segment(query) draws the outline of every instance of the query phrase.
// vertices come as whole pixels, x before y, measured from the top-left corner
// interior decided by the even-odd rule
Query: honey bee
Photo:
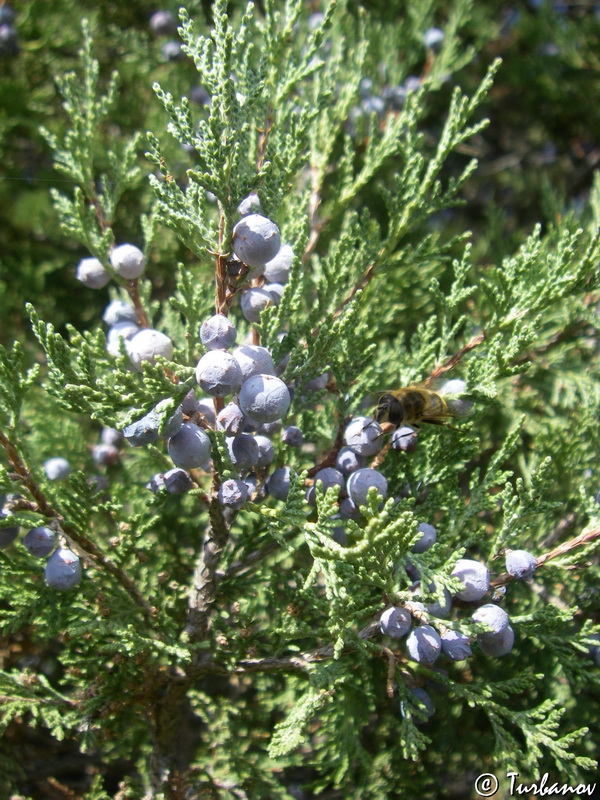
[[[447,425],[447,420],[466,416],[471,412],[472,402],[457,397],[453,391],[448,392],[444,387],[455,388],[457,381],[448,382],[439,388],[434,384],[427,382],[417,383],[395,391],[386,392],[379,399],[374,414],[375,420],[380,423],[387,422],[395,426],[406,425],[417,427],[423,423],[439,425]],[[433,389],[432,384],[437,390]]]

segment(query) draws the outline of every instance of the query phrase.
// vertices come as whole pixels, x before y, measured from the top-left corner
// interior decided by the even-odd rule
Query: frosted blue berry
[[[512,576],[519,579],[527,579],[531,578],[537,566],[537,558],[528,552],[523,550],[512,550],[506,554],[506,570]]]
[[[262,209],[260,200],[257,194],[253,192],[243,199],[237,207],[237,213],[241,216],[246,216],[252,214],[258,215],[262,214]]]
[[[409,452],[413,452],[416,448],[418,444],[418,434],[411,426],[402,426],[394,431],[392,438],[392,448],[397,451]]]
[[[172,359],[173,351],[173,345],[170,339],[163,333],[153,329],[142,329],[131,338],[128,349],[131,361],[135,368],[141,371],[142,367],[142,363],[147,362],[154,365],[158,356],[162,357],[168,360]]]
[[[95,258],[85,258],[80,261],[76,270],[76,278],[89,288],[100,289],[107,285],[110,281],[111,277],[99,260]]]
[[[280,500],[285,500],[289,494],[291,473],[291,469],[288,467],[283,467],[275,470],[269,477],[266,483],[266,487],[270,495]]]
[[[242,218],[236,225],[233,230],[232,248],[235,255],[245,264],[251,267],[264,267],[266,263],[275,257],[280,248],[280,234],[278,226],[267,218],[259,214],[251,214]]]
[[[343,447],[339,452],[336,459],[336,468],[345,475],[349,475],[353,472],[366,466],[367,461],[365,457],[358,454],[348,447]]]
[[[311,393],[315,393],[324,389],[325,389],[329,381],[330,377],[328,372],[326,372],[321,374],[307,382],[306,387],[307,392]]]
[[[381,616],[379,622],[380,629],[382,634],[390,636],[394,638],[401,638],[407,634],[411,627],[412,623],[412,616],[405,608],[398,606],[386,609]]]
[[[158,10],[150,18],[149,24],[152,31],[157,35],[173,35],[177,33],[177,23],[173,15],[168,10]]]
[[[153,412],[149,412],[148,414],[124,428],[122,432],[124,437],[129,443],[133,447],[143,446],[156,440],[159,434],[160,417]]]
[[[462,583],[464,588],[455,595],[463,601],[470,602],[480,600],[489,590],[490,580],[489,571],[485,565],[477,561],[469,559],[458,559],[451,574],[453,578],[458,578]]]
[[[121,432],[116,429],[109,427],[103,427],[100,435],[100,439],[101,443],[113,446],[114,447],[119,447],[122,443],[122,436]]]
[[[275,455],[274,446],[270,439],[266,436],[258,434],[254,438],[258,448],[258,459],[255,466],[260,467],[264,467],[268,466],[273,462]]]
[[[112,445],[101,443],[92,447],[91,455],[95,463],[101,466],[111,466],[116,464],[119,459],[119,450]]]
[[[274,303],[272,295],[264,289],[260,288],[250,288],[243,292],[241,296],[240,303],[243,315],[248,322],[255,323],[259,322],[262,311]]]
[[[427,523],[421,523],[418,528],[418,531],[422,533],[420,537],[411,548],[412,553],[422,553],[429,549],[436,541],[437,535],[435,527]]]
[[[161,49],[162,54],[165,60],[171,62],[180,61],[184,60],[186,56],[182,49],[180,42],[172,40],[164,43]]]
[[[143,252],[137,247],[131,244],[124,244],[114,248],[110,255],[110,261],[117,274],[128,280],[133,280],[139,277],[143,273],[145,266],[145,261]]]
[[[284,285],[280,283],[268,283],[263,285],[263,289],[271,295],[272,301],[275,306],[278,306],[280,303],[285,289]]]
[[[80,559],[69,548],[59,547],[50,557],[46,563],[45,572],[45,579],[47,584],[52,588],[63,591],[68,590],[76,586],[81,582],[82,576],[82,569]]]
[[[163,437],[169,438],[175,435],[180,429],[183,422],[183,413],[180,405],[169,415],[167,419],[163,422],[166,416],[166,409],[171,406],[171,400],[165,398],[149,413],[156,416],[159,421],[159,431]]]
[[[241,409],[252,421],[261,422],[273,422],[284,416],[289,408],[291,400],[288,388],[282,380],[272,375],[261,374],[253,376],[244,382],[239,395],[239,401]]]
[[[288,244],[283,244],[274,258],[267,262],[264,268],[263,274],[267,283],[287,284],[294,257],[294,253],[292,247]]]
[[[221,397],[238,392],[243,382],[242,372],[234,356],[222,350],[209,350],[198,362],[195,373],[197,382],[205,392],[214,397]]]
[[[208,462],[210,455],[210,441],[206,433],[199,427],[192,422],[183,423],[177,434],[168,440],[167,448],[170,456],[175,466],[185,469],[204,467]]]
[[[14,542],[18,535],[19,531],[19,526],[11,526],[11,527],[0,529],[0,550],[4,549]],[[3,508],[0,511],[0,520],[4,519],[9,516],[9,512]]]
[[[426,31],[423,37],[423,42],[426,48],[436,51],[440,49],[444,39],[444,33],[440,28],[432,27]]]
[[[496,639],[508,627],[509,621],[508,614],[496,604],[486,604],[478,608],[473,614],[471,619],[475,622],[480,623],[486,626],[487,631],[479,634],[477,639],[487,641]]]
[[[440,604],[440,600],[436,598],[432,603],[426,604],[426,610],[432,615],[436,617],[445,618],[449,615],[452,605],[452,596],[448,590],[444,587],[443,592],[443,600]],[[436,591],[435,585],[432,583],[429,588],[432,593]]]
[[[320,470],[314,475],[314,486],[316,486],[318,482],[322,483],[323,494],[328,489],[335,486],[341,489],[344,484],[344,477],[340,471],[334,468],[328,467]]]
[[[374,469],[370,468],[362,468],[352,473],[347,480],[347,492],[351,500],[358,506],[366,505],[368,490],[373,486],[385,501],[388,489],[386,478],[381,473]]]
[[[216,314],[203,322],[200,328],[200,340],[207,350],[220,349],[228,350],[236,342],[237,330],[227,317],[221,314]]]
[[[414,717],[414,722],[424,721],[418,718],[423,715],[426,719],[431,718],[435,712],[435,707],[431,698],[425,689],[418,687],[409,690],[413,700],[412,705],[407,701],[400,702],[400,709],[402,717]],[[413,704],[419,710],[415,712],[411,709]]]
[[[193,483],[190,477],[186,471],[180,468],[174,468],[164,473],[163,478],[163,483],[166,490],[172,494],[184,494],[193,488]]]
[[[244,481],[231,479],[225,481],[220,485],[218,493],[218,499],[221,504],[234,509],[239,509],[246,503],[249,498],[249,491],[248,487]]]
[[[212,100],[211,96],[205,87],[200,85],[196,85],[191,88],[189,94],[189,99],[193,102],[200,106],[205,106],[210,105]]]
[[[366,457],[374,455],[383,447],[384,441],[383,433],[381,427],[378,422],[369,417],[360,416],[353,419],[346,428],[344,434],[344,440],[345,444],[358,454]]]
[[[282,424],[281,420],[276,420],[272,422],[255,423],[255,428],[256,432],[261,434],[267,436],[271,437],[275,435],[281,430]]]
[[[112,300],[104,311],[102,319],[109,327],[121,322],[128,322],[137,325],[137,313],[134,307],[125,301],[119,300]]]
[[[275,375],[275,369],[270,352],[266,348],[256,345],[243,345],[236,348],[232,354],[240,366],[244,382],[254,375]]]
[[[226,442],[231,462],[236,469],[241,472],[247,472],[254,466],[256,466],[259,459],[259,447],[255,438],[249,434],[243,433],[234,438],[227,438]]]
[[[300,428],[293,426],[288,426],[283,431],[281,438],[283,443],[291,447],[300,447],[303,443],[303,434]]]
[[[433,664],[440,654],[442,646],[440,637],[433,627],[429,625],[420,625],[409,634],[406,641],[406,645],[408,653],[411,659],[425,665],[429,665]]]
[[[43,467],[48,479],[53,481],[58,480],[64,480],[69,477],[70,469],[70,464],[66,459],[59,457],[55,457],[44,462]]]
[[[35,557],[46,557],[51,553],[55,546],[55,534],[53,530],[45,526],[40,526],[30,529],[23,539],[23,544],[28,551]]]
[[[514,645],[514,630],[509,624],[500,635],[486,640],[478,636],[478,643],[482,651],[486,656],[493,657],[501,657],[511,652]]]
[[[198,401],[195,394],[193,389],[186,394],[182,400],[181,406],[182,412],[185,416],[190,416],[198,410]],[[213,401],[211,399],[209,402],[214,409]]]
[[[469,640],[469,637],[459,631],[449,630],[443,633],[441,637],[443,653],[449,658],[454,661],[461,661],[471,657],[472,653]]]
[[[339,504],[339,512],[341,517],[345,519],[360,519],[361,515],[360,511],[354,502],[350,498],[346,498]]]
[[[153,494],[157,495],[165,489],[164,479],[164,475],[161,473],[156,473],[144,487],[150,490]]]
[[[131,321],[116,322],[107,332],[107,344],[106,349],[109,354],[116,358],[122,355],[121,350],[121,342],[124,341],[125,345],[125,353],[129,355],[129,342],[140,330],[137,324]]]
[[[246,422],[246,418],[236,402],[230,402],[221,410],[217,416],[216,421],[217,430],[224,432],[226,436],[236,436],[243,432]]]
[[[15,11],[9,4],[5,4],[0,7],[0,25],[10,25],[14,23],[15,17]]]
[[[197,401],[197,406],[196,410],[204,417],[208,425],[212,427],[216,426],[216,417],[214,403],[213,399],[203,398]]]

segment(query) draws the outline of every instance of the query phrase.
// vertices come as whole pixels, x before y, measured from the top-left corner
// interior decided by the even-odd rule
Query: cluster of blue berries
[[[37,558],[47,558],[45,569],[45,581],[51,588],[63,591],[70,589],[79,584],[82,578],[82,569],[79,557],[67,547],[62,545],[56,546],[57,534],[52,528],[45,526],[38,526],[29,530],[22,539],[22,544],[31,555]],[[17,539],[19,532],[18,526],[0,529],[0,550],[5,549]],[[3,497],[0,503],[0,519],[5,519],[10,513],[10,504],[16,496]],[[52,461],[60,461],[63,459],[52,459]]]
[[[513,650],[515,636],[507,613],[501,606],[493,602],[481,605],[473,611],[470,623],[461,630],[459,620],[449,621],[454,599],[467,603],[476,603],[482,600],[490,589],[490,572],[484,563],[471,559],[458,559],[450,576],[458,580],[462,586],[453,596],[446,588],[443,592],[443,599],[426,604],[409,600],[402,605],[389,607],[382,614],[379,621],[380,630],[385,635],[398,639],[406,637],[405,643],[408,659],[431,667],[441,654],[451,661],[462,661],[472,656],[471,643],[476,641],[482,653],[489,657],[503,657]],[[538,565],[536,557],[524,550],[512,550],[506,554],[506,571],[515,579],[530,579]],[[434,526],[426,525],[422,536],[412,548],[413,552],[423,552],[435,542],[436,536]],[[421,689],[413,700],[423,713],[433,709],[433,704],[425,690]],[[421,586],[418,581],[412,588],[414,593],[421,594]],[[434,593],[436,587],[432,583],[428,588],[430,593]],[[403,703],[402,712],[405,716],[408,710]],[[425,713],[426,718],[432,714]]]
[[[0,59],[7,59],[16,57],[19,53],[20,49],[18,33],[14,24],[15,18],[15,13],[13,8],[9,4],[0,6]]]

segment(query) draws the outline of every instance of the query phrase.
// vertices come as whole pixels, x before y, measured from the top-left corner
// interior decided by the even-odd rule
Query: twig
[[[216,256],[215,282],[216,286],[216,313],[222,314],[228,317],[227,286],[227,255],[222,252],[222,247],[224,239],[225,225],[225,218],[222,210],[220,216],[218,238],[219,247]]]
[[[475,336],[462,348],[443,364],[435,368],[429,376],[429,380],[433,380],[443,375],[452,369],[465,355],[484,341],[486,337],[485,331],[482,331]]]
[[[150,322],[145,309],[143,306],[139,293],[139,283],[138,279],[126,282],[126,289],[131,299],[136,311],[138,323],[142,328],[150,328],[151,326]]]
[[[394,696],[394,686],[396,667],[396,657],[392,650],[382,645],[381,650],[387,661],[387,670],[386,691],[387,695],[391,700]]]
[[[156,617],[157,609],[151,605],[142,595],[135,584],[123,570],[112,562],[94,542],[70,525],[65,524],[63,517],[50,503],[22,460],[14,444],[0,431],[0,443],[5,451],[9,460],[31,495],[36,500],[40,513],[47,517],[52,518],[58,521],[64,534],[76,544],[80,550],[94,562],[96,567],[100,565],[116,579],[147,617]]]

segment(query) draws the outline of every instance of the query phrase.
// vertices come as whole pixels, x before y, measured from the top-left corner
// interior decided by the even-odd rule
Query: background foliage
[[[514,653],[498,661],[481,656],[441,673],[400,660],[393,700],[386,694],[387,662],[378,637],[358,636],[387,601],[407,599],[410,582],[397,567],[414,538],[417,521],[431,520],[445,533],[434,552],[414,562],[443,586],[462,548],[502,573],[501,548],[521,546],[539,554],[598,526],[598,244],[600,185],[596,182],[598,105],[590,101],[599,75],[600,19],[594,3],[349,3],[333,15],[330,46],[313,42],[323,68],[310,63],[307,17],[320,6],[308,4],[285,36],[257,31],[254,21],[233,63],[241,104],[224,70],[226,47],[211,61],[197,51],[201,78],[230,114],[212,118],[195,157],[183,147],[209,112],[192,106],[190,125],[180,101],[200,79],[192,60],[167,63],[148,25],[152,4],[23,1],[16,7],[21,54],[0,62],[0,343],[22,342],[4,364],[1,428],[12,431],[49,503],[136,582],[139,599],[91,559],[81,588],[60,597],[44,585],[41,566],[16,546],[0,553],[3,621],[0,786],[13,797],[185,797],[185,789],[205,797],[471,797],[474,774],[515,767],[530,780],[548,770],[564,781],[591,780],[598,739],[598,670],[587,651],[598,616],[598,568],[592,542],[549,562],[535,585],[508,585],[506,604],[518,635]],[[118,70],[114,102],[86,142],[93,177],[84,192],[109,195],[125,182],[107,237],[148,245],[150,278],[141,288],[154,322],[176,341],[175,370],[188,383],[200,349],[191,344],[197,322],[213,312],[213,257],[219,212],[202,191],[217,194],[229,231],[237,202],[254,187],[297,251],[307,248],[312,229],[307,210],[317,180],[322,230],[304,270],[298,264],[282,311],[263,315],[260,341],[291,360],[285,376],[296,383],[293,417],[315,450],[297,455],[279,446],[278,463],[307,471],[326,455],[347,415],[359,412],[370,393],[424,378],[484,330],[487,336],[457,367],[477,405],[467,433],[428,431],[412,457],[392,452],[383,467],[395,496],[409,483],[412,494],[394,509],[371,507],[369,521],[353,530],[346,553],[330,540],[336,501],[328,494],[311,513],[299,483],[284,506],[269,500],[237,516],[219,569],[224,572],[210,634],[193,643],[181,635],[191,577],[209,515],[195,495],[150,502],[145,482],[170,464],[160,448],[132,451],[108,472],[110,492],[95,492],[85,479],[97,470],[89,453],[102,423],[123,426],[166,397],[179,398],[160,367],[146,371],[143,382],[107,357],[100,318],[114,286],[94,293],[74,280],[74,265],[95,246],[107,250],[94,225],[70,208],[81,158],[59,173],[51,146],[71,153],[61,76],[83,70],[81,17],[88,16],[101,96]],[[402,117],[358,115],[362,77],[371,78],[376,91],[412,76],[425,76],[428,87],[408,101]],[[183,731],[178,777],[164,787],[156,777],[157,741],[168,739],[174,724]],[[437,712],[424,726],[400,714],[399,703],[413,684],[428,687]],[[40,464],[55,454],[66,455],[77,470],[67,489],[45,482]],[[209,3],[188,3],[196,37],[221,19]],[[446,45],[436,57],[424,49],[421,35],[434,24],[446,30]],[[306,383],[326,369],[335,377],[335,390],[307,397]],[[261,125],[279,113],[263,166],[256,170]],[[245,4],[229,3],[234,30],[244,23]],[[40,513],[23,510],[18,518],[24,528],[41,522]],[[477,92],[498,55],[504,60],[484,92]],[[258,550],[265,553],[250,569],[237,566]],[[263,23],[270,6],[259,5],[249,16]],[[422,486],[430,487],[424,505],[414,505]],[[2,488],[19,488],[4,470]],[[25,300],[35,308],[33,336]],[[242,334],[249,328],[233,306]],[[278,341],[285,320],[289,337]]]

